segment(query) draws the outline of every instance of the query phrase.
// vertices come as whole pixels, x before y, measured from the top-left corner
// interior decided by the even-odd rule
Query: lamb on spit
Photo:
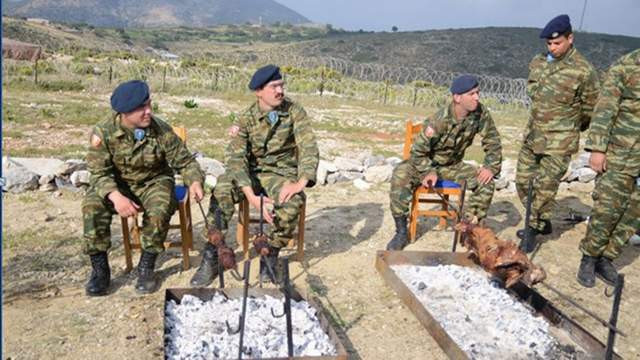
[[[528,257],[518,247],[518,245],[511,241],[506,241],[499,239],[491,229],[482,225],[473,224],[464,220],[456,224],[456,230],[460,231],[462,235],[460,243],[470,251],[484,269],[505,282],[506,287],[509,288],[520,280],[528,286],[541,282],[546,278],[546,273],[542,268],[532,263]]]
[[[207,235],[208,241],[217,248],[218,258],[222,264],[225,270],[234,269],[236,268],[236,262],[235,255],[232,249],[227,246],[224,240],[224,236],[221,231],[214,227],[208,229]]]

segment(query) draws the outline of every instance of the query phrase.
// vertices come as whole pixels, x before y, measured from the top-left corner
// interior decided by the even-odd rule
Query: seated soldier
[[[390,206],[396,227],[396,233],[387,246],[387,250],[401,250],[408,244],[407,220],[414,191],[420,186],[433,187],[439,178],[460,182],[466,179],[467,187],[474,192],[469,200],[465,202],[465,216],[479,220],[485,218],[491,202],[495,186],[493,180],[500,172],[502,159],[500,137],[495,125],[487,108],[479,102],[479,91],[477,78],[469,75],[462,75],[454,80],[450,88],[452,95],[452,102],[441,109],[434,115],[426,119],[423,124],[423,130],[417,137],[412,146],[410,157],[396,166],[391,179]],[[480,132],[485,156],[484,165],[477,169],[462,161],[466,150],[472,144],[474,137]]]
[[[274,214],[263,207],[263,218],[271,225],[267,234],[269,239],[268,247],[262,250],[260,276],[265,281],[272,281],[265,264],[274,270],[279,251],[292,239],[304,197],[303,188],[314,186],[319,158],[319,153],[310,120],[302,107],[284,96],[284,84],[278,66],[268,65],[256,71],[249,84],[249,88],[255,93],[257,100],[238,117],[237,132],[230,130],[231,140],[227,150],[227,171],[219,178],[211,197],[207,223],[220,227],[220,231],[226,235],[228,224],[234,212],[234,205],[244,198],[256,209],[260,209],[260,193],[266,194],[265,205],[273,206]],[[218,273],[217,248],[207,241],[204,248],[201,265],[191,280],[192,286],[207,286]],[[221,221],[218,226],[216,219],[218,213]]]
[[[106,295],[110,282],[110,271],[107,252],[111,245],[110,230],[112,215],[117,214],[122,217],[137,217],[138,212],[143,212],[141,239],[142,252],[138,268],[139,275],[135,289],[141,293],[150,293],[155,289],[156,283],[154,268],[157,255],[164,250],[163,244],[166,238],[170,219],[178,207],[174,194],[174,171],[181,174],[195,200],[200,201],[203,196],[202,184],[203,174],[193,156],[167,123],[152,115],[149,88],[144,81],[134,80],[120,84],[111,95],[111,105],[116,114],[112,117],[97,124],[92,131],[87,158],[88,167],[91,174],[90,186],[82,204],[85,251],[90,256],[93,271],[86,286],[86,293],[90,296]]]

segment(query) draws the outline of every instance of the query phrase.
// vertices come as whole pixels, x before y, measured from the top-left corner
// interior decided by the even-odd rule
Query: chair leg
[[[446,227],[446,219],[450,216],[441,216],[439,220],[438,229],[440,230],[444,230]],[[444,195],[444,198],[448,201],[442,203],[442,208],[444,211],[448,211],[449,209],[448,203],[447,203],[449,200],[449,195]]]
[[[124,250],[125,254],[126,266],[125,272],[129,272],[133,269],[132,261],[131,246],[130,239],[130,235],[128,222],[128,218],[121,217],[121,224],[123,236],[123,242]]]
[[[304,256],[304,234],[305,228],[306,206],[306,198],[301,207],[299,217],[298,228],[297,249],[297,253],[296,257],[298,262],[303,262]]]
[[[418,198],[415,194],[412,199],[411,209],[409,219],[409,242],[412,243],[416,241],[417,226],[418,214],[419,208],[418,210],[419,203]]]
[[[189,251],[189,232],[187,228],[189,219],[187,217],[186,202],[181,202],[178,209],[180,221],[181,240],[181,244],[183,260],[183,270],[188,270],[190,266]]]

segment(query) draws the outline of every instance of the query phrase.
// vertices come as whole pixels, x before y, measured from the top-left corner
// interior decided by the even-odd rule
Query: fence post
[[[165,92],[166,84],[166,76],[167,72],[167,68],[166,64],[163,68],[162,89],[161,87],[161,91],[164,92]]]
[[[412,107],[415,107],[416,105],[417,98],[418,88],[417,86],[414,86],[414,93]]]
[[[388,80],[384,80],[385,85],[385,89],[384,94],[383,104],[386,105],[388,94],[389,82]]]
[[[109,84],[113,83],[112,82],[113,74],[113,69],[111,64],[109,67],[109,75],[108,73]]]
[[[38,82],[38,60],[37,57],[34,63],[34,82],[37,86]]]
[[[219,76],[219,67],[216,67],[214,73],[214,83],[213,90],[216,91],[218,90]]]
[[[323,95],[324,87],[325,78],[324,67],[322,67],[321,70],[321,80],[319,85],[319,89],[320,95],[321,97]]]

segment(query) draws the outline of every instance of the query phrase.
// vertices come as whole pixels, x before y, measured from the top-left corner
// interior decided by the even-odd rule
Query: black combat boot
[[[536,237],[540,232],[532,227],[528,227],[517,231],[516,234],[521,240],[519,248],[526,253],[530,253],[534,251],[536,247],[537,243]]]
[[[394,217],[395,224],[396,228],[396,233],[392,239],[387,245],[386,250],[402,250],[408,243],[407,219],[404,215],[399,217]]]
[[[539,234],[543,235],[547,235],[552,233],[552,225],[550,220],[544,219],[539,220],[544,224],[543,229],[539,231]]]
[[[618,273],[613,265],[611,260],[603,256],[601,256],[598,260],[595,265],[595,275],[608,285],[615,286],[618,277]]]
[[[157,284],[154,272],[155,262],[158,254],[149,252],[143,250],[140,259],[138,267],[138,279],[135,288],[138,293],[146,294],[150,293],[154,291]]]
[[[106,295],[110,284],[110,268],[108,262],[107,252],[100,252],[90,256],[92,268],[92,271],[88,282],[86,285],[86,295],[91,296],[101,296]]]
[[[264,256],[260,256],[260,280],[263,282],[271,282],[275,284],[277,283],[278,278],[277,261],[280,248],[276,248],[269,245],[269,254]]]
[[[207,241],[203,251],[202,260],[198,269],[191,279],[190,284],[195,287],[204,287],[209,285],[218,274],[219,269],[217,248],[213,245]]]
[[[595,286],[595,266],[598,261],[598,257],[594,257],[587,255],[583,255],[580,264],[579,270],[577,276],[577,281],[582,285],[587,288],[591,288]]]

